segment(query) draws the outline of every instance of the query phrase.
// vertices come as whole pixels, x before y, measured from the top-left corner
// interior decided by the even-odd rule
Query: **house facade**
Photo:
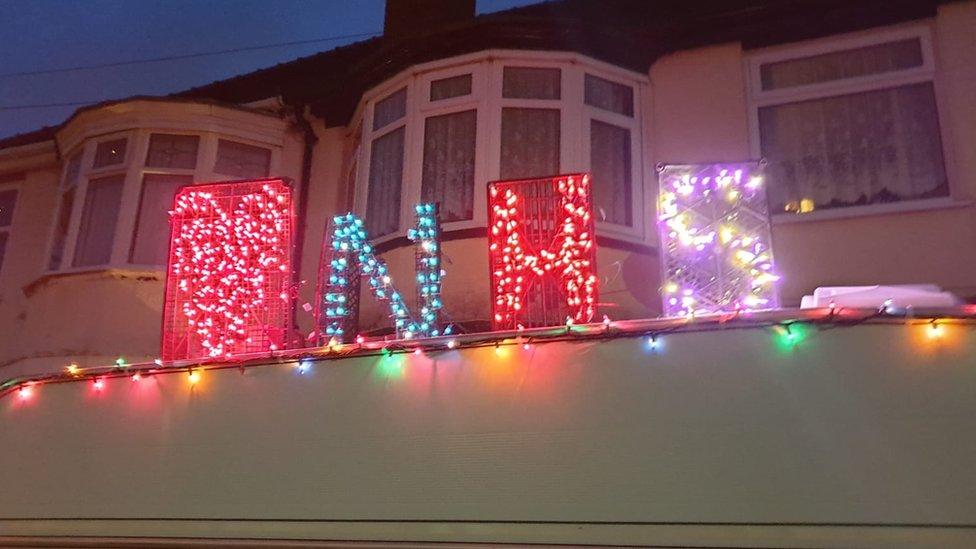
[[[971,211],[975,172],[973,2],[896,2],[881,9],[816,2],[788,7],[759,2],[653,8],[625,0],[600,9],[585,1],[544,4],[476,17],[469,1],[446,9],[391,6],[385,36],[167,97],[139,97],[82,108],[62,125],[0,141],[4,211],[0,364],[11,375],[110,361],[150,359],[157,355],[166,245],[165,213],[177,187],[194,182],[277,176],[292,179],[298,202],[299,303],[311,303],[324,227],[335,213],[359,213],[396,279],[409,281],[414,251],[405,237],[415,202],[439,201],[445,233],[444,309],[451,321],[475,331],[487,329],[490,312],[485,228],[487,181],[586,171],[593,175],[601,292],[600,313],[615,319],[656,317],[661,313],[655,211],[658,164],[767,159],[775,246],[784,306],[796,306],[803,295],[823,285],[934,283],[965,298],[976,293],[976,264],[967,252],[976,228]],[[388,324],[383,310],[364,299],[359,322],[364,333]],[[311,329],[311,316],[299,308],[294,322],[303,334]],[[811,24],[804,19],[823,10],[831,16]]]
[[[690,547],[972,547],[976,542],[972,437],[967,435],[976,406],[972,305],[941,311],[796,310],[802,297],[820,286],[930,283],[972,302],[976,294],[976,57],[976,1],[898,0],[757,0],[666,2],[561,0],[475,17],[473,1],[388,1],[383,36],[172,95],[129,98],[81,108],[62,124],[0,141],[0,545],[30,547],[343,546],[534,544]],[[253,360],[158,367],[169,238],[168,212],[178,189],[194,183],[266,178],[289,179],[295,203],[292,347]],[[763,158],[782,309],[743,318],[663,319],[657,220],[658,165],[745,161]],[[581,172],[591,173],[600,293],[596,325],[491,333],[487,185],[492,181]],[[388,311],[363,293],[357,332],[373,338],[341,350],[309,344],[323,238],[334,215],[356,213],[404,295],[414,293],[416,251],[408,236],[419,201],[440,205],[444,317],[461,331],[456,340],[392,341]]]

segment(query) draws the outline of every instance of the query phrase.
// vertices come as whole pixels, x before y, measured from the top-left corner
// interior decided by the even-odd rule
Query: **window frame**
[[[144,176],[149,174],[190,175],[195,183],[238,180],[238,178],[215,172],[218,139],[225,139],[271,150],[269,177],[279,172],[281,159],[281,145],[247,138],[233,133],[205,131],[157,125],[103,134],[82,140],[64,153],[58,186],[58,205],[49,231],[44,259],[44,274],[68,274],[112,269],[136,271],[165,271],[166,265],[130,263],[130,255],[138,225],[138,215],[143,189]],[[90,180],[120,174],[124,176],[122,193],[109,262],[105,264],[75,267],[73,263]],[[189,135],[200,137],[195,169],[147,167],[145,163],[152,134]],[[60,265],[51,269],[50,261],[56,240],[57,222],[63,195],[69,189],[65,185],[69,160],[75,154],[80,154],[81,161]],[[118,139],[123,136],[127,137],[126,156],[122,164],[98,168],[92,168],[97,143]]]
[[[9,255],[13,230],[19,209],[17,206],[20,202],[22,197],[24,181],[22,177],[13,180],[0,182],[0,192],[15,191],[16,193],[14,204],[14,211],[9,225],[5,226],[0,226],[0,233],[5,233],[7,237],[3,256],[0,259],[0,276],[3,276],[3,266],[7,263],[6,256]]]
[[[955,207],[967,204],[956,185],[955,166],[952,156],[951,134],[946,123],[946,106],[937,72],[931,25],[912,24],[901,27],[839,35],[782,46],[761,49],[748,54],[745,60],[750,150],[755,159],[762,156],[759,114],[761,108],[906,86],[929,82],[933,87],[939,130],[942,143],[942,158],[949,189],[949,196],[905,200],[897,202],[872,204],[816,210],[806,213],[771,213],[771,219],[775,224],[823,220]],[[762,90],[761,65],[805,58],[894,42],[908,39],[918,39],[922,56],[922,65],[911,68],[772,90]]]
[[[353,211],[360,215],[365,214],[372,141],[405,123],[406,128],[399,230],[372,240],[381,243],[404,237],[413,220],[413,205],[421,200],[425,118],[472,110],[476,111],[474,219],[444,223],[445,232],[487,227],[487,182],[499,179],[501,144],[501,114],[503,108],[547,108],[560,110],[560,173],[589,172],[590,163],[589,125],[592,118],[629,129],[631,133],[631,215],[633,227],[597,221],[598,234],[642,244],[652,242],[645,201],[648,195],[644,187],[645,173],[643,99],[650,77],[573,53],[503,50],[489,50],[414,66],[365,93],[348,127],[363,126],[363,137],[355,183]],[[561,69],[560,99],[526,99],[501,97],[504,66],[551,68]],[[634,116],[630,117],[583,104],[585,73],[633,88]],[[407,113],[403,119],[377,130],[371,130],[374,104],[402,88],[407,87]],[[472,77],[472,94],[431,102],[429,92],[432,81],[470,73]]]

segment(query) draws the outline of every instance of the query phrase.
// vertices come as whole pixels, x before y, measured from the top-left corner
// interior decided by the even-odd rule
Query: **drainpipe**
[[[298,291],[301,284],[302,261],[307,222],[308,200],[314,147],[318,139],[307,117],[307,106],[302,104],[296,104],[294,108],[294,124],[301,131],[303,138],[303,152],[300,178],[297,191],[298,197],[298,210],[296,214],[295,241],[293,256],[293,287]],[[297,307],[292,307],[291,314],[291,323],[297,334]]]

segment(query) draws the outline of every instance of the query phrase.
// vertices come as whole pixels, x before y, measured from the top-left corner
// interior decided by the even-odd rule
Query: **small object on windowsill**
[[[803,296],[801,303],[801,309],[832,307],[837,308],[871,308],[888,310],[912,307],[948,307],[962,304],[963,300],[954,294],[942,290],[939,286],[931,284],[918,284],[916,285],[893,285],[818,287],[812,295]]]

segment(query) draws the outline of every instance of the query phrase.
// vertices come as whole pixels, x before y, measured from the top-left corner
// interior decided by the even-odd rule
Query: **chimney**
[[[399,38],[413,34],[418,34],[437,30],[443,27],[464,23],[474,18],[475,12],[475,0],[387,0],[385,11],[384,36],[391,38]]]

